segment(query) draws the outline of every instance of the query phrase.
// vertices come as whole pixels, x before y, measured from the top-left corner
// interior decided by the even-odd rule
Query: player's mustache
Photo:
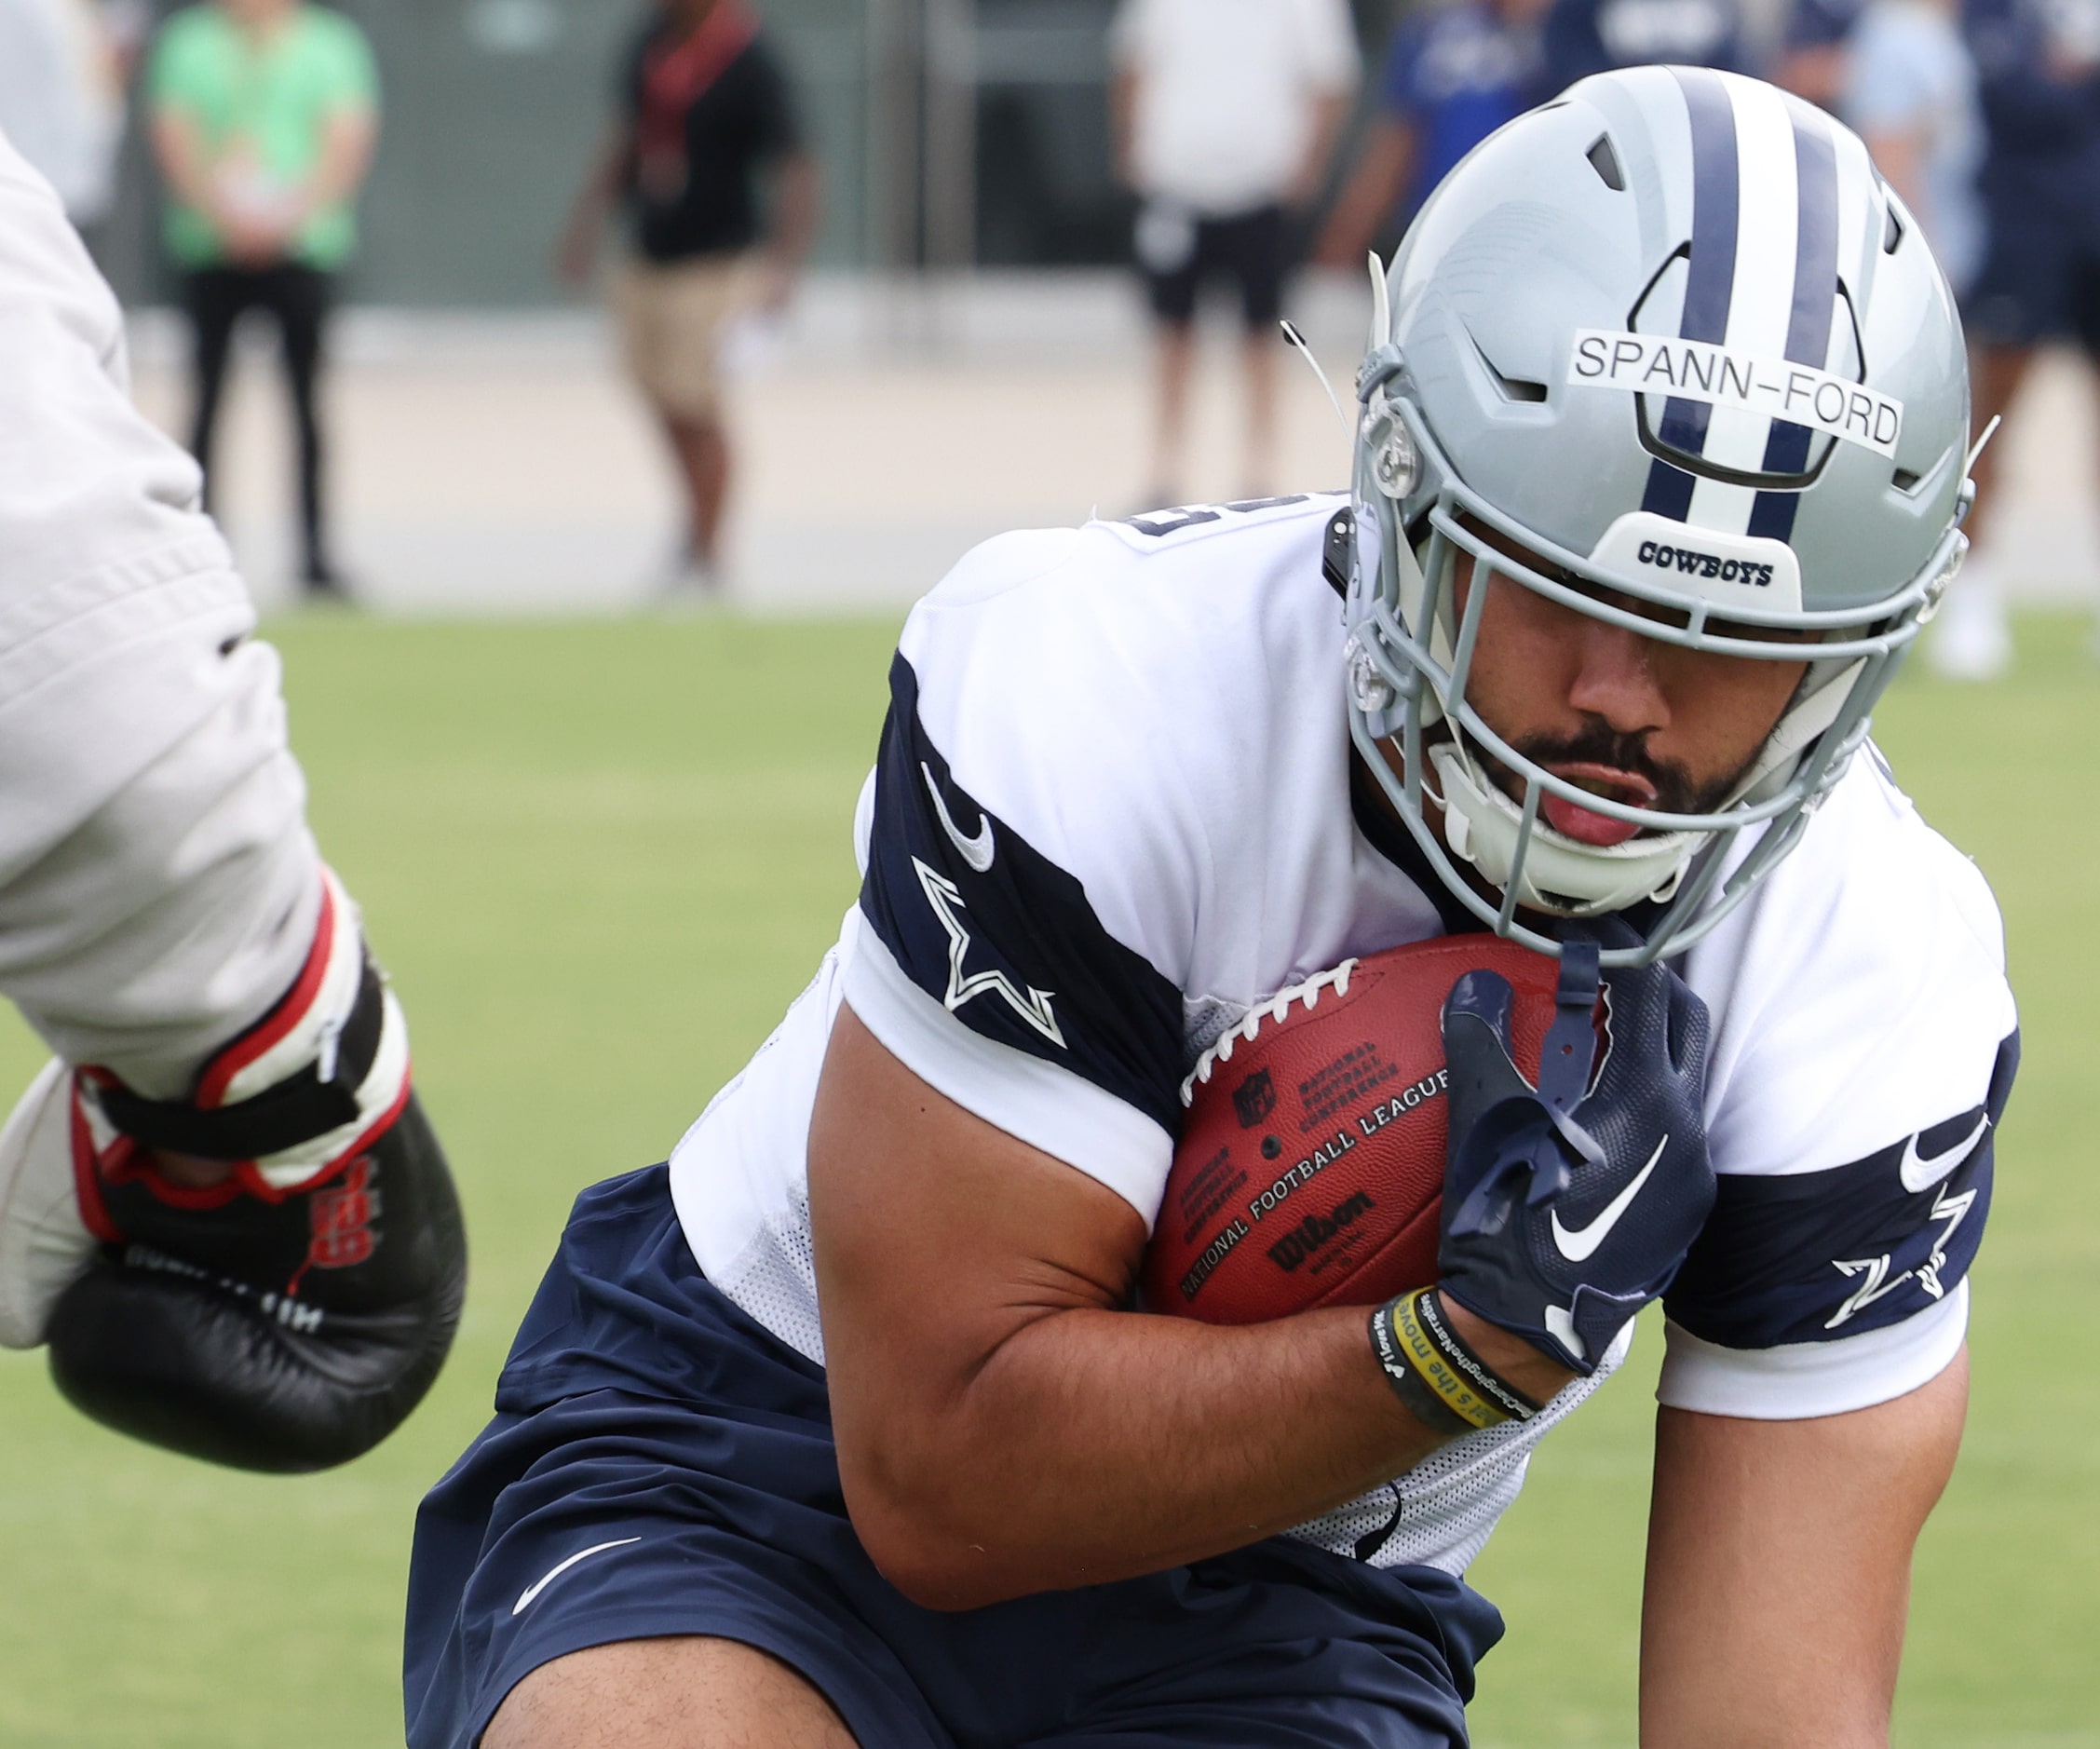
[[[1709,812],[1720,807],[1734,785],[1733,773],[1701,786],[1685,765],[1657,757],[1648,750],[1646,734],[1619,731],[1599,720],[1566,737],[1537,736],[1513,743],[1516,751],[1534,763],[1548,767],[1578,764],[1598,765],[1637,774],[1654,787],[1654,810],[1670,813]]]

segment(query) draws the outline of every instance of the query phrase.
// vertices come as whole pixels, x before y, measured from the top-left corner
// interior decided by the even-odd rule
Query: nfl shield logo
[[[1277,1102],[1270,1071],[1265,1068],[1249,1076],[1232,1091],[1232,1103],[1241,1128],[1250,1129],[1258,1124],[1275,1109]]]

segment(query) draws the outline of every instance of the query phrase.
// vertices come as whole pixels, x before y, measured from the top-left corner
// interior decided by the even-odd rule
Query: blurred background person
[[[1966,295],[1983,258],[1984,219],[1975,183],[1985,150],[1975,67],[1961,33],[1956,0],[1869,0],[1860,10],[1840,62],[1836,113],[1862,136],[1880,170],[1915,216],[1958,299]]]
[[[1958,0],[1798,0],[1788,18],[1777,78],[1785,88],[1831,111],[1861,134],[1881,171],[1917,220],[1958,298],[1965,297],[1982,261],[1985,225],[1976,183],[1984,155],[1985,137],[1974,61],[1963,34]]]
[[[300,582],[308,599],[341,598],[345,590],[328,542],[318,393],[327,319],[337,279],[357,245],[354,198],[370,167],[377,133],[378,98],[374,59],[362,31],[341,14],[297,0],[207,0],[169,17],[152,46],[147,79],[154,149],[169,195],[163,236],[193,334],[195,402],[191,448],[212,493],[212,445],[234,333],[246,311],[265,310],[278,325],[298,440]]]
[[[1155,320],[1157,346],[1156,420],[1148,506],[1173,505],[1182,497],[1199,292],[1213,278],[1236,282],[1243,313],[1247,422],[1242,479],[1245,496],[1257,497],[1273,489],[1276,468],[1278,324],[1286,278],[1298,246],[1293,221],[1316,200],[1359,75],[1359,54],[1347,0],[1124,0],[1112,27],[1111,116],[1118,174],[1139,199],[1133,246]]]
[[[2100,6],[2037,0],[1966,0],[1963,24],[1978,75],[1987,143],[1979,186],[1987,240],[1964,314],[1972,356],[1973,427],[1978,432],[2011,406],[2041,342],[2072,339],[2091,359],[2100,348]],[[1977,549],[1949,596],[1926,653],[1932,667],[1947,677],[1985,680],[2006,671],[2013,658],[1998,562],[1987,536],[1996,524],[1995,486],[2002,438],[1982,454],[1973,472],[1980,490],[1967,527]]]
[[[1539,23],[1550,0],[1458,0],[1453,4],[1413,13],[1393,31],[1379,78],[1375,109],[1355,164],[1331,211],[1315,252],[1321,264],[1346,270],[1359,268],[1374,243],[1384,252],[1402,232],[1423,198],[1478,142],[1543,97]]]
[[[1743,19],[1735,0],[1554,0],[1544,26],[1545,80],[1549,95],[1592,73],[1642,64],[1663,63],[1749,72]]]
[[[1849,66],[1849,40],[1863,10],[1864,0],[1795,0],[1787,9],[1781,30],[1780,47],[1772,76],[1775,83],[1836,115],[1842,112]]]
[[[0,131],[56,189],[74,226],[91,241],[115,197],[117,156],[124,129],[124,80],[118,42],[92,0],[0,0]]]
[[[745,0],[658,0],[624,61],[617,115],[573,206],[557,263],[562,279],[580,289],[594,274],[607,218],[620,207],[628,219],[627,245],[611,293],[629,370],[657,419],[672,453],[685,501],[686,533],[671,578],[672,590],[715,591],[720,586],[720,542],[733,457],[722,409],[721,355],[725,339],[741,317],[785,308],[817,231],[820,195],[816,162],[806,147],[787,74]]]

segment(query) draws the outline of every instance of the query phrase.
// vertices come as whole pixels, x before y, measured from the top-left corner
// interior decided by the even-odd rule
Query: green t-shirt
[[[251,204],[259,214],[291,198],[319,160],[327,125],[346,112],[372,112],[377,105],[377,75],[369,43],[357,25],[338,13],[299,5],[267,35],[258,40],[215,4],[186,7],[169,19],[154,45],[147,83],[153,113],[181,115],[199,132],[214,176],[231,199]],[[351,202],[343,199],[312,214],[295,233],[291,254],[298,262],[324,270],[341,267],[353,251],[357,236]],[[226,255],[211,224],[196,208],[171,198],[164,225],[167,246],[177,264],[194,269],[220,264]]]

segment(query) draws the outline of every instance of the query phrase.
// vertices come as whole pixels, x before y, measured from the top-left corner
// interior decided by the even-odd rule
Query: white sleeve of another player
[[[121,314],[46,183],[0,141],[0,987],[63,1059],[106,1065],[146,1096],[177,1097],[195,1065],[284,995],[312,943],[320,900],[319,861],[305,827],[303,780],[287,749],[276,655],[248,641],[254,612],[223,540],[201,508],[195,463],[136,412],[129,398]]]

